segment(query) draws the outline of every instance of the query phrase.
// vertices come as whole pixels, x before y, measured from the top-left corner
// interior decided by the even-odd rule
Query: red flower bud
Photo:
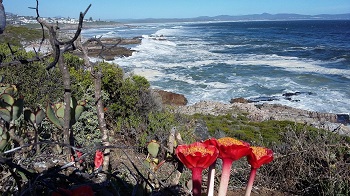
[[[103,152],[99,150],[96,150],[94,162],[95,168],[96,169],[100,168],[103,162]]]

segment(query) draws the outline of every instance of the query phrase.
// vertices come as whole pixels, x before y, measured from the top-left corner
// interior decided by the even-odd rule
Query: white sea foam
[[[219,45],[202,37],[205,35],[195,34],[198,27],[191,27],[176,24],[176,26],[156,24],[158,25],[140,26],[139,29],[152,29],[149,34],[145,34],[141,44],[132,48],[137,51],[131,57],[118,59],[113,61],[136,74],[143,76],[150,80],[154,88],[159,88],[170,91],[183,94],[188,98],[190,104],[203,100],[211,100],[228,102],[231,98],[238,97],[252,98],[262,96],[278,97],[281,99],[269,103],[278,103],[309,110],[328,112],[349,113],[350,94],[345,86],[335,86],[329,78],[333,76],[338,76],[350,79],[350,69],[330,68],[325,65],[345,61],[345,59],[337,59],[326,61],[316,60],[305,58],[272,54],[236,53],[229,54],[224,52],[228,49],[261,48],[273,48],[268,43],[260,45],[242,44],[227,44]],[[284,99],[282,94],[288,92],[310,92],[293,97],[294,102]],[[314,50],[316,47],[297,46],[288,48],[290,50]],[[278,78],[267,70],[273,70],[284,75]],[[254,72],[255,67],[263,72]],[[310,84],[314,78],[316,82]],[[289,72],[293,75],[284,74]],[[158,39],[161,35],[162,40]]]
[[[303,72],[323,74],[328,74],[339,75],[350,79],[350,70],[331,68],[321,67],[322,64],[330,63],[331,62],[317,61],[308,59],[304,59],[296,57],[292,57],[273,55],[244,55],[240,57],[235,57],[235,59],[228,60],[227,63],[231,64],[248,65],[254,65],[259,66],[264,65],[283,68],[289,71],[296,72]]]

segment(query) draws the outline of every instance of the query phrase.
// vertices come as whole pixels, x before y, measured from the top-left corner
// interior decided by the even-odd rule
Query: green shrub
[[[248,142],[262,145],[269,146],[276,143],[280,143],[280,133],[292,129],[298,131],[306,129],[312,132],[318,130],[310,126],[305,126],[304,124],[287,121],[278,121],[272,120],[260,122],[256,122],[248,121],[246,117],[242,115],[235,116],[230,114],[221,115],[219,116],[195,114],[197,115],[192,116],[197,119],[202,119],[206,122],[210,135],[214,136],[215,132],[220,131],[224,132],[228,136],[237,138]]]
[[[42,37],[42,31],[39,29],[34,29],[21,26],[18,26],[8,25],[0,38],[0,43],[8,43],[11,45],[22,47],[22,42],[27,42],[40,40]]]
[[[46,66],[50,63],[47,60],[42,62],[35,62],[27,64],[19,65],[0,67],[0,75],[4,76],[4,83],[16,84],[20,92],[24,97],[25,105],[31,108],[35,108],[39,105],[46,105],[47,102],[50,101],[54,102],[63,95],[63,91],[62,84],[61,75],[58,69],[52,69],[49,71],[46,70]],[[17,51],[15,57],[15,58],[20,59],[24,59],[31,58],[35,55],[31,52],[26,53],[24,50],[20,50],[17,46],[12,48]],[[5,53],[5,56],[9,56],[10,51],[6,45],[0,43],[0,53]],[[6,58],[4,62],[8,62],[14,60],[11,58]]]

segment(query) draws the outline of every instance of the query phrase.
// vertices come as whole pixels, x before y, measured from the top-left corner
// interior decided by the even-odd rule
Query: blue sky
[[[281,13],[291,13],[315,15],[318,14],[337,14],[350,13],[350,0],[39,0],[39,12],[41,16],[60,16],[78,18],[80,11],[84,11],[90,3],[93,5],[86,16],[95,19],[120,19],[133,18],[137,19],[142,18],[182,18],[202,16],[231,15],[257,14],[266,13],[274,14]],[[21,15],[35,15],[35,11],[27,8],[37,5],[35,0],[2,0],[6,11]]]

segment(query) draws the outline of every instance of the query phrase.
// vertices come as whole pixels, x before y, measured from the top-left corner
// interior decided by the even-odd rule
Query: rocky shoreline
[[[236,99],[230,103],[224,103],[212,101],[201,101],[192,105],[187,105],[187,100],[185,96],[180,94],[169,92],[162,90],[154,90],[161,97],[163,104],[173,106],[170,107],[172,112],[189,115],[199,114],[208,115],[216,115],[214,116],[229,114],[236,116],[243,114],[251,121],[259,122],[268,120],[289,121],[300,123],[324,129],[344,135],[350,136],[349,114],[340,114],[326,113],[304,110],[278,104],[273,104],[243,101],[243,98]],[[237,102],[237,100],[241,100],[241,102]]]
[[[104,37],[100,38],[100,43],[102,43],[103,47],[98,43],[94,41],[95,42],[89,42],[85,44],[87,46],[89,55],[91,57],[98,58],[102,58],[107,61],[111,61],[119,57],[129,57],[136,51],[126,47],[128,45],[133,45],[140,44],[141,42],[141,37],[136,37],[128,39],[122,38],[102,38]],[[82,57],[82,52],[77,50],[72,53]]]
[[[192,105],[188,105],[176,106],[173,111],[183,114],[192,115],[198,113],[206,115],[220,115],[227,114],[238,115],[243,113],[246,114],[247,118],[252,121],[263,121],[270,120],[289,121],[306,124],[318,128],[324,129],[344,135],[350,136],[350,126],[347,126],[349,122],[349,114],[337,114],[317,112],[304,110],[278,104],[269,104],[265,103],[261,104],[251,103],[230,103],[228,104],[219,102],[209,101],[201,101]]]

